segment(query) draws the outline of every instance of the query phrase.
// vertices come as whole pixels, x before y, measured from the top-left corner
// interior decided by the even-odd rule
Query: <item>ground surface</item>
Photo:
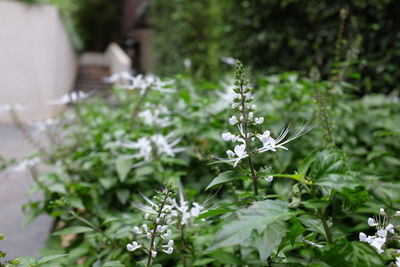
[[[24,229],[22,226],[23,213],[21,209],[22,205],[26,203],[29,199],[26,195],[27,191],[34,183],[27,170],[18,172],[7,170],[4,172],[0,172],[0,233],[5,234],[6,240],[0,241],[0,250],[6,250],[8,259],[14,258],[20,256],[34,256],[39,255],[39,250],[43,248],[50,231],[52,222],[51,218],[47,216],[40,216]],[[34,150],[31,145],[24,140],[22,135],[13,125],[4,125],[0,124],[0,155],[6,158],[21,158],[33,152]],[[40,197],[39,195],[32,198]]]

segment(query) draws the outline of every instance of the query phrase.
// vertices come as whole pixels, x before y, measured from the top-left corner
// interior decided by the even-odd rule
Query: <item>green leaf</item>
[[[126,204],[126,203],[128,200],[130,195],[130,191],[127,189],[118,189],[116,193],[118,198],[121,203],[122,204]]]
[[[306,229],[305,229],[296,217],[294,217],[290,219],[291,225],[289,231],[286,236],[287,236],[290,241],[292,248],[297,237],[304,233]]]
[[[63,195],[67,194],[67,192],[64,185],[59,183],[55,184],[53,184],[47,187],[47,189],[51,192],[59,193],[61,194],[65,194]]]
[[[132,159],[129,159],[123,156],[121,156],[115,160],[115,165],[119,178],[121,182],[124,182],[131,168],[132,163]]]
[[[77,234],[82,233],[95,231],[90,227],[86,226],[70,226],[72,227],[68,227],[53,233],[53,235],[60,235],[73,234]]]
[[[83,209],[85,208],[82,201],[79,197],[75,196],[71,196],[73,197],[69,197],[68,199],[70,202],[72,207],[78,208],[79,209]]]
[[[264,231],[268,225],[278,222],[284,221],[290,218],[293,214],[288,210],[287,206],[288,204],[282,201],[276,200],[265,200],[263,201],[253,202],[251,206],[247,208],[238,211],[238,218],[224,225],[220,231],[216,235],[215,242],[206,250],[214,250],[218,248],[233,246],[238,244],[253,243],[249,241],[253,230],[257,230],[259,233]]]
[[[356,241],[350,242],[342,240],[324,252],[321,256],[322,259],[332,267],[351,267],[355,266],[372,267],[385,266],[383,261],[381,257],[374,248],[369,245],[368,244]]]
[[[266,229],[261,236],[260,236],[255,240],[256,246],[259,252],[260,258],[262,260],[266,260],[270,255],[274,249],[276,247],[279,245],[283,237],[287,231],[287,229],[285,223],[280,222],[276,222],[267,226]]]
[[[126,266],[119,261],[110,261],[105,263],[101,266],[106,267],[124,267]]]
[[[56,254],[58,255],[53,255],[44,257],[39,260],[38,263],[40,265],[48,262],[51,261],[67,256],[69,255],[67,254]]]
[[[231,181],[239,179],[240,179],[238,174],[233,171],[228,171],[221,173],[216,177],[213,180],[207,187],[205,190],[207,190],[217,185],[225,183]]]
[[[235,211],[234,210],[228,209],[215,209],[213,210],[208,210],[208,211],[201,214],[199,216],[200,219],[204,218],[213,217],[211,216],[216,216],[224,214],[231,212]]]
[[[115,185],[118,181],[116,177],[107,177],[105,178],[100,178],[99,181],[102,186],[106,189],[109,189]]]
[[[193,266],[206,266],[207,264],[212,262],[216,260],[213,259],[211,258],[205,258],[197,260],[193,263]]]
[[[321,221],[315,217],[310,215],[303,215],[298,218],[307,228],[309,230],[313,232],[317,232],[325,236],[325,231],[323,225]]]

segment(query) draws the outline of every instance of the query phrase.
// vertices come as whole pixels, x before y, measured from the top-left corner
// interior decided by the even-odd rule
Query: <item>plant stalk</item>
[[[248,159],[248,163],[251,173],[253,185],[253,191],[255,196],[258,196],[258,183],[257,179],[258,179],[250,154],[250,150],[248,142],[248,127],[247,129],[248,119],[245,104],[245,99],[243,87],[243,84],[240,85],[241,102],[243,121],[243,128],[246,151],[249,155]]]

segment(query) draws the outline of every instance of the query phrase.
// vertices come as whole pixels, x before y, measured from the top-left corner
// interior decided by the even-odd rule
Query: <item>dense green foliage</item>
[[[146,253],[140,250],[133,252],[126,251],[126,243],[141,240],[132,227],[145,223],[141,209],[144,195],[151,198],[164,182],[171,182],[180,189],[190,208],[194,200],[204,207],[203,212],[186,226],[173,225],[174,252],[170,255],[159,253],[154,262],[167,266],[236,266],[244,264],[252,266],[267,266],[274,263],[297,264],[301,266],[340,266],[332,264],[332,259],[341,254],[341,266],[380,266],[393,260],[392,251],[380,256],[373,247],[358,241],[358,232],[367,228],[366,220],[381,207],[394,211],[400,208],[400,183],[396,180],[400,167],[397,123],[400,119],[399,98],[380,95],[370,95],[357,99],[345,93],[347,84],[300,77],[297,73],[261,76],[253,82],[257,113],[266,115],[264,123],[256,128],[271,130],[272,136],[276,137],[285,124],[291,123],[293,130],[306,121],[318,123],[317,127],[287,145],[288,151],[271,152],[252,158],[258,176],[259,196],[255,199],[252,193],[252,179],[244,161],[234,168],[227,164],[217,164],[216,160],[223,156],[230,145],[221,143],[220,134],[236,128],[226,122],[232,113],[227,97],[232,80],[228,79],[218,84],[195,82],[181,75],[158,87],[153,87],[145,94],[117,89],[105,100],[95,97],[83,103],[76,103],[64,115],[59,126],[48,129],[51,145],[45,154],[38,154],[50,168],[48,172],[35,178],[38,190],[45,194],[45,199],[29,203],[24,207],[28,214],[26,223],[45,211],[57,219],[57,232],[52,235],[44,255],[68,255],[54,260],[62,266],[126,266],[145,264]],[[171,134],[180,142],[176,146],[185,150],[171,154],[159,153],[163,148],[153,142],[149,160],[138,157],[138,150],[121,146],[125,142]],[[145,112],[155,112],[160,120],[149,124]],[[271,174],[274,178],[274,182],[265,181]],[[329,121],[319,121],[325,116],[330,117]]]
[[[201,70],[210,77],[215,77],[215,70],[223,68],[221,61],[216,62],[216,58],[229,56],[243,60],[257,71],[272,73],[290,70],[296,70],[307,74],[311,67],[319,68],[324,78],[328,77],[333,66],[344,62],[352,67],[346,75],[356,79],[358,93],[373,92],[388,93],[399,89],[397,81],[400,74],[396,64],[400,59],[400,44],[398,38],[400,27],[400,21],[396,11],[400,9],[399,2],[395,0],[371,1],[358,0],[346,1],[310,1],[288,0],[281,1],[269,0],[252,0],[224,1],[206,0],[195,4],[189,0],[160,1],[154,0],[152,19],[155,28],[159,71],[163,74],[181,72],[183,68],[182,62],[186,58],[192,59],[194,71]],[[357,73],[361,74],[361,80]]]

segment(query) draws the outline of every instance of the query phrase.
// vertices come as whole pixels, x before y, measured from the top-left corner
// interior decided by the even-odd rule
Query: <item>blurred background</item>
[[[232,70],[226,61],[232,58],[238,58],[255,73],[269,74],[285,71],[297,71],[306,75],[313,66],[318,69],[324,79],[332,77],[332,71],[337,70],[336,78],[349,81],[357,86],[354,94],[382,93],[387,94],[399,90],[398,80],[400,71],[397,66],[400,61],[400,2],[396,0],[369,1],[365,0],[340,1],[316,0],[204,0],[200,1],[182,0],[116,0],[112,1],[102,0],[7,0],[0,2],[0,57],[1,78],[0,104],[20,104],[40,105],[71,90],[90,90],[108,88],[101,81],[103,77],[118,71],[132,70],[136,73],[154,73],[162,76],[180,73],[190,74],[199,79],[218,80],[224,72]],[[30,119],[40,119],[56,112],[53,108],[42,108],[45,110],[29,112]],[[346,64],[346,72],[337,71]],[[1,114],[0,122],[8,120]],[[22,99],[28,95],[28,103]]]

